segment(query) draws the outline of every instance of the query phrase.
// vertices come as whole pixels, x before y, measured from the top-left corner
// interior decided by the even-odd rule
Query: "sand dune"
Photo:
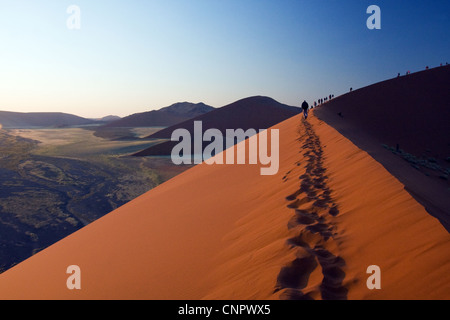
[[[177,124],[159,131],[147,137],[150,138],[163,138],[170,139],[174,130],[181,128],[187,129],[190,133],[194,133],[194,121],[202,121],[205,130],[212,128],[218,129],[223,132],[229,129],[240,128],[246,130],[249,128],[259,129],[268,128],[297,114],[301,112],[301,108],[285,105],[269,97],[261,96],[255,96],[242,99],[207,113]]]
[[[199,165],[185,172],[0,275],[0,299],[289,299],[450,299],[450,262],[447,255],[450,249],[450,236],[437,220],[433,218],[404,189],[402,184],[377,162],[328,125],[313,117],[305,123],[298,115],[275,126],[280,130],[280,170],[276,176],[261,176],[258,165]],[[73,291],[66,289],[66,268],[74,264],[80,266],[82,274],[82,289]],[[382,273],[382,289],[373,291],[366,288],[366,268],[371,265],[379,265]]]
[[[102,128],[127,127],[149,127],[170,126],[207,113],[215,109],[213,107],[200,103],[196,104],[187,102],[180,102],[161,109],[140,113],[133,114],[109,123]]]
[[[449,123],[450,115],[449,100],[450,66],[444,66],[381,82],[352,92],[336,98],[314,111],[316,115],[336,129],[360,148],[367,151],[375,160],[379,162],[393,175],[403,183],[409,192],[418,201],[450,231],[450,127]]]
[[[255,96],[240,100],[202,115],[161,130],[147,137],[150,139],[171,139],[172,133],[178,129],[187,129],[192,137],[194,134],[194,122],[201,121],[204,132],[205,131],[212,128],[220,130],[225,137],[227,129],[242,129],[246,131],[249,129],[266,129],[299,113],[302,109],[282,104],[268,97],[260,96]],[[178,143],[177,141],[166,141],[138,152],[133,156],[149,156],[170,155],[173,149]],[[203,149],[208,145],[204,142]]]

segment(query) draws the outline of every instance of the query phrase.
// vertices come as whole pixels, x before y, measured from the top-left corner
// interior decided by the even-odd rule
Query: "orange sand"
[[[312,125],[308,131],[316,137],[308,142],[300,115],[274,126],[280,130],[280,170],[276,176],[260,176],[260,166],[242,165],[199,165],[183,173],[0,275],[0,299],[276,299],[289,297],[290,284],[310,297],[321,299],[323,294],[323,271],[328,279],[337,283],[339,293],[350,299],[450,299],[450,236],[441,225],[424,210],[383,167],[332,128],[313,117],[309,121]],[[330,203],[337,206],[339,213],[335,218],[328,213],[328,209],[318,208],[303,193],[295,194],[314,154],[321,151],[320,164],[325,170],[320,173],[320,180],[306,186],[319,196],[323,193],[322,182],[330,192]],[[312,233],[302,223],[292,223],[296,210],[314,211],[331,235],[327,241],[323,232]],[[371,291],[366,288],[366,268],[373,264],[380,265],[382,273],[382,290]],[[324,271],[322,262],[304,247],[319,247],[339,260],[332,272]],[[70,291],[66,287],[66,267],[76,264],[81,268],[81,290]],[[279,277],[282,268],[289,268],[293,260],[307,257],[310,264],[305,267],[291,268],[300,284],[288,277]],[[294,245],[287,245],[288,239],[299,239]]]

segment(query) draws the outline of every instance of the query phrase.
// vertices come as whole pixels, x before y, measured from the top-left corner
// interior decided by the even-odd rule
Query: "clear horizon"
[[[131,1],[127,2],[99,0],[95,1],[0,0],[0,39],[4,49],[0,54],[0,110],[20,112],[63,112],[89,118],[98,118],[109,115],[123,116],[162,108],[177,102],[187,101],[195,103],[202,102],[217,108],[247,97],[258,95],[268,96],[284,104],[299,106],[304,99],[311,103],[330,94],[341,95],[351,87],[355,89],[395,77],[397,73],[416,72],[450,62],[450,2],[445,0],[404,2],[353,0],[342,2],[332,0],[326,1],[213,0]],[[370,30],[365,26],[369,15],[365,11],[372,3],[381,7],[381,30]],[[71,14],[66,12],[70,4],[80,7],[80,30],[69,30],[66,23]]]

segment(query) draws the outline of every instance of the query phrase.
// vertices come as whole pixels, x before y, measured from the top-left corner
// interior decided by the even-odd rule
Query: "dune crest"
[[[450,182],[449,178],[450,134],[449,120],[450,116],[450,91],[448,87],[450,80],[450,66],[443,66],[380,82],[337,97],[315,110],[315,115],[334,128],[360,148],[366,151],[403,184],[411,195],[426,208],[431,215],[439,219],[443,226],[450,232]]]
[[[403,186],[378,163],[335,130],[313,116],[306,122],[297,115],[273,127],[280,130],[280,169],[276,176],[261,176],[257,165],[199,165],[183,173],[0,275],[0,299],[281,299],[442,299],[450,297],[450,262],[446,256],[450,248],[450,236],[440,224],[404,190]],[[65,285],[68,276],[65,272],[69,265],[79,265],[82,273],[82,290],[68,290]],[[366,287],[367,269],[371,264],[380,266],[382,274],[382,290],[370,290]]]

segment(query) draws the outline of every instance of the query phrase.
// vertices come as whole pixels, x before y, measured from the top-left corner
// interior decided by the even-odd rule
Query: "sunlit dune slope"
[[[261,176],[258,165],[199,165],[185,172],[0,275],[0,299],[265,299],[292,298],[333,299],[450,298],[450,262],[447,255],[450,249],[450,237],[442,226],[424,210],[383,167],[332,128],[313,117],[307,123],[296,116],[273,127],[280,130],[280,170],[275,176]],[[377,264],[381,269],[381,290],[370,291],[366,286],[366,268]],[[77,264],[81,269],[81,290],[68,290],[66,268]]]

